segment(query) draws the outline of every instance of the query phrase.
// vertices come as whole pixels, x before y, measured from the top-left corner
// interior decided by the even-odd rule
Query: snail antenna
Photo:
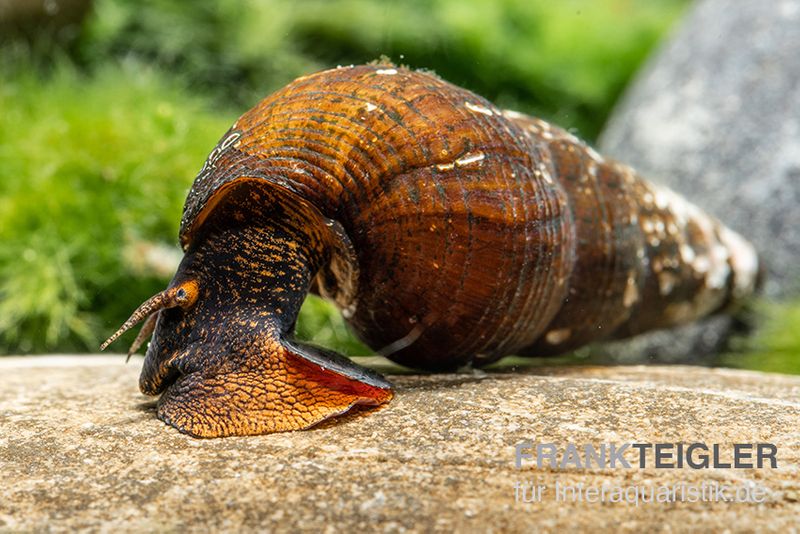
[[[172,290],[168,289],[155,295],[141,304],[114,334],[110,337],[100,346],[100,351],[104,350],[112,343],[118,339],[121,335],[140,322],[145,319],[152,316],[157,312],[163,309],[173,307],[177,305],[174,299]],[[142,340],[137,339],[141,345]]]
[[[144,342],[154,331],[160,310],[149,315],[128,351],[126,359],[127,364],[130,358],[141,346]]]

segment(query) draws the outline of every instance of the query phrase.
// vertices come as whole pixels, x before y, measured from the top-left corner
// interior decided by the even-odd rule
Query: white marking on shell
[[[513,119],[521,119],[526,117],[525,115],[519,112],[511,110],[503,110],[502,113],[505,117]]]
[[[708,253],[700,254],[685,243],[681,244],[679,251],[682,260],[687,263],[699,274],[704,274],[706,278],[705,283],[708,288],[714,290],[723,288],[730,273],[728,262],[729,254],[725,247],[720,245],[717,233],[721,227],[716,221],[679,195],[664,187],[651,185],[651,189],[654,191],[656,204],[659,208],[669,209],[674,218],[674,222],[670,222],[667,228],[670,234],[674,233],[679,236],[682,228],[693,227],[703,236],[698,242],[708,247]],[[684,241],[681,236],[678,241]]]
[[[474,163],[482,161],[485,157],[484,153],[478,152],[474,154],[468,154],[463,157],[456,160],[455,165],[462,167]]]
[[[582,147],[586,145],[584,143],[572,133],[566,130],[562,130],[562,139],[563,139],[575,145],[581,146]]]
[[[710,254],[710,269],[706,277],[706,285],[711,288],[716,289],[720,289],[724,288],[730,273],[730,267],[728,263],[729,253],[727,248],[723,245],[719,244],[715,244],[711,249]]]
[[[720,233],[720,237],[722,241],[728,249],[730,254],[730,261],[733,268],[734,276],[734,286],[733,290],[735,296],[741,297],[746,295],[754,290],[759,268],[759,263],[757,254],[753,246],[738,234],[728,229],[723,227]]]
[[[455,167],[455,163],[449,163],[445,164],[437,164],[436,166],[438,170],[442,171],[451,170]]]
[[[526,131],[533,134],[537,135],[541,134],[541,130],[537,125],[533,124],[529,124],[526,128]]]
[[[377,109],[377,106],[374,104],[370,102],[366,102],[365,107],[367,112],[369,112],[373,111]]]
[[[629,166],[615,162],[615,168],[619,173],[623,175],[627,184],[633,185],[636,181],[636,174],[633,169]]]
[[[584,182],[588,181],[588,176],[595,178],[597,178],[597,166],[596,161],[592,160],[588,162],[587,169],[587,173],[581,176],[580,182]]]
[[[546,165],[540,163],[537,168],[534,172],[535,174],[540,176],[549,184],[554,184],[551,174],[548,170]]]
[[[599,163],[604,163],[605,159],[597,152],[591,147],[587,145],[583,145],[586,152],[590,157],[590,158]]]
[[[694,249],[690,245],[683,243],[685,244],[680,245],[679,251],[681,256],[682,261],[687,264],[689,264],[693,262],[696,256]]]
[[[230,146],[241,137],[241,133],[235,132],[237,133],[233,133],[226,138],[221,144],[220,149],[223,150],[229,147]]]
[[[464,102],[465,107],[472,111],[486,115],[491,116],[495,113],[492,110],[486,107],[479,104],[475,104],[468,102]]]
[[[696,256],[696,259],[691,263],[693,270],[701,274],[705,274],[710,270],[711,264],[709,259],[706,255]]]
[[[677,281],[677,277],[672,273],[667,271],[663,271],[658,276],[659,292],[663,297],[671,293],[675,286]]]
[[[653,184],[647,184],[653,193],[656,206],[660,209],[669,209],[675,217],[678,227],[683,226],[690,220],[695,220],[699,224],[707,224],[710,218],[701,211],[701,210],[673,191],[665,187]],[[645,194],[646,200],[648,195]]]
[[[389,69],[380,69],[376,70],[376,74],[381,75],[394,75],[398,73],[397,69],[391,68]]]
[[[659,209],[666,209],[670,204],[670,200],[673,200],[673,203],[675,203],[671,196],[667,195],[665,189],[660,188],[656,193],[655,197],[656,205]]]
[[[200,171],[200,173],[208,172],[211,168],[216,168],[216,163],[217,161],[225,150],[235,143],[238,148],[239,144],[239,141],[241,134],[237,132],[231,134],[222,141],[211,152],[204,163]]]
[[[568,328],[559,329],[551,330],[545,335],[545,339],[548,344],[555,345],[562,343],[568,339],[571,335],[571,330]]]
[[[639,300],[639,292],[635,277],[634,278],[633,273],[629,273],[625,290],[623,296],[623,303],[626,308],[630,307]]]

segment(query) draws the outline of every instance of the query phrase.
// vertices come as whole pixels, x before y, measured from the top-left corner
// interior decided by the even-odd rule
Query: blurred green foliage
[[[732,345],[732,352],[722,355],[717,363],[724,366],[790,374],[800,374],[800,314],[800,301],[770,302],[763,301],[756,304],[753,311],[757,322],[754,336],[735,338]]]
[[[212,146],[238,115],[264,95],[300,75],[333,65],[367,62],[385,54],[400,63],[432,69],[451,82],[470,88],[503,106],[540,115],[593,139],[633,73],[685,8],[689,0],[559,0],[451,0],[421,1],[340,0],[180,2],[176,0],[95,0],[94,11],[69,45],[59,50],[37,43],[21,55],[17,44],[0,49],[0,353],[93,350],[137,305],[167,284],[177,255],[177,229],[185,193]],[[310,297],[300,315],[298,335],[353,355],[369,351],[349,335],[339,314],[325,302]],[[128,333],[117,351],[134,337]]]
[[[343,354],[354,356],[373,355],[372,351],[351,334],[338,310],[330,303],[314,295],[309,295],[304,303],[298,318],[296,334],[298,338],[308,340],[320,345],[335,349]]]
[[[0,314],[0,352],[96,350],[99,338],[165,281],[147,272],[135,272],[125,258],[125,250],[140,241],[174,243],[186,188],[209,149],[236,116],[229,111],[212,113],[206,101],[142,64],[109,64],[86,76],[65,61],[60,61],[47,76],[6,64],[0,91]]]
[[[186,74],[194,86],[244,110],[269,92],[306,73],[338,64],[365,63],[384,54],[400,63],[432,69],[449,81],[468,88],[505,107],[536,114],[570,128],[591,141],[598,134],[612,106],[639,65],[685,8],[688,0],[471,0],[387,0],[256,0],[185,3],[174,0],[107,0],[97,2],[95,15],[88,24],[81,43],[81,57],[86,65],[106,61],[108,57],[138,57]]]

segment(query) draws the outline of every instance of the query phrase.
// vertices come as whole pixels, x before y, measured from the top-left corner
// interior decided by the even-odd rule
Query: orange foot
[[[393,395],[390,384],[377,373],[354,364],[350,360],[330,351],[294,342],[272,342],[258,352],[259,356],[249,358],[235,369],[208,371],[200,370],[179,376],[164,392],[158,403],[157,415],[162,421],[191,436],[208,438],[215,437],[255,435],[277,432],[306,429],[327,419],[345,413],[356,405],[380,405],[389,402]]]

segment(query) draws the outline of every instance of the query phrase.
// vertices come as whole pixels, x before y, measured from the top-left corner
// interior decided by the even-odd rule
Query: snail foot
[[[306,429],[332,417],[343,414],[356,405],[378,406],[392,399],[391,384],[375,372],[357,365],[348,359],[332,351],[293,341],[274,342],[272,350],[253,357],[235,370],[210,374],[201,370],[180,376],[168,387],[158,401],[157,417],[181,432],[202,438],[254,435]]]

